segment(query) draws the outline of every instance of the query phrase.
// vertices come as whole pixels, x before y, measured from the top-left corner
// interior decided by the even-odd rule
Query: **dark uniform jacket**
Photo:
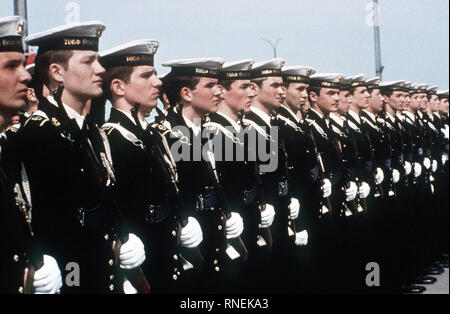
[[[316,149],[312,137],[313,135],[309,126],[306,124],[296,120],[292,113],[282,105],[278,111],[282,124],[281,134],[283,138],[287,155],[288,173],[288,179],[291,190],[292,196],[298,198],[301,205],[300,210],[299,217],[295,220],[298,231],[304,230],[309,228],[320,207],[321,192],[320,187],[323,183],[319,179],[319,170],[315,153]]]
[[[269,126],[264,119],[252,111],[245,115],[244,121],[250,125],[250,128],[256,136],[254,139],[257,154],[256,157],[263,184],[264,194],[264,202],[271,204],[275,207],[276,215],[271,228],[274,236],[274,245],[287,246],[291,245],[295,239],[288,231],[288,225],[291,231],[295,231],[295,226],[290,219],[289,203],[292,195],[290,190],[288,181],[287,156],[284,140],[282,133],[284,122],[278,114],[272,114]],[[270,154],[269,160],[261,160],[260,151]],[[277,136],[271,137],[275,134],[274,130],[278,132]],[[271,171],[265,171],[264,166]],[[269,169],[271,165],[274,169]],[[276,130],[272,127],[278,127]],[[273,161],[276,160],[276,165]]]
[[[131,121],[129,117],[119,110],[112,108],[108,123],[103,126],[110,144],[113,166],[116,174],[118,199],[128,226],[134,231],[143,242],[148,256],[143,268],[148,275],[151,285],[153,280],[157,281],[156,285],[164,285],[179,277],[178,271],[182,269],[178,249],[179,230],[178,219],[179,210],[177,200],[177,192],[172,183],[171,175],[168,170],[170,166],[175,167],[175,165],[170,163],[170,152],[168,153],[164,144],[165,137],[156,129],[148,125],[145,130]]]
[[[61,108],[46,101],[41,101],[40,110],[25,122],[18,137],[17,145],[20,149],[20,156],[28,174],[32,199],[32,228],[40,243],[43,250],[56,259],[63,271],[68,263],[75,262],[80,266],[80,287],[66,288],[66,292],[100,292],[113,291],[112,277],[113,267],[111,244],[115,213],[111,193],[114,177],[109,160],[109,148],[106,135],[89,121],[85,121],[82,130]]]

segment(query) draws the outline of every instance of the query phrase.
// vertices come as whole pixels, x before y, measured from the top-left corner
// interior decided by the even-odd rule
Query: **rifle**
[[[150,294],[151,288],[149,283],[141,267],[140,266],[133,269],[121,269],[124,275],[130,282],[139,294]],[[114,265],[119,265],[120,249],[122,245],[128,241],[128,235],[129,233],[123,216],[119,208],[115,204],[112,206],[115,212],[117,221],[119,225],[118,228],[118,237],[115,242],[114,250]]]
[[[28,188],[28,177],[24,165],[21,163],[21,184],[16,183],[14,187],[15,199],[15,204],[22,214],[29,231],[26,236],[26,240],[29,248],[28,268],[25,270],[23,286],[24,289],[23,294],[34,294],[33,281],[35,272],[44,265],[43,255],[37,243],[37,241],[31,225],[31,215],[32,211],[31,198],[31,194]]]
[[[180,196],[180,191],[178,185],[178,176],[175,163],[170,160],[172,160],[168,146],[164,135],[157,133],[161,138],[161,142],[163,143],[166,153],[164,153],[161,147],[155,141],[150,138],[151,134],[150,132],[145,132],[143,129],[143,134],[142,138],[146,147],[151,149],[152,153],[163,172],[166,182],[169,183],[169,193],[175,205],[179,223],[178,234],[178,240],[182,229],[187,225],[188,221],[186,217],[181,217],[182,209],[183,207]],[[185,258],[196,268],[201,269],[204,262],[204,259],[198,247],[192,248],[179,247],[180,255]],[[165,119],[165,116],[161,110],[156,107],[157,113],[163,118],[157,123],[162,125]],[[133,117],[137,123],[138,118],[137,116],[138,104],[132,111]]]
[[[359,160],[358,146],[357,145],[356,139],[354,133],[353,136],[350,132],[351,139],[352,137],[352,142],[354,150],[354,156],[356,161],[356,165],[358,169],[362,169],[362,166]],[[367,213],[367,203],[365,198],[361,199],[358,195],[357,199],[358,199],[357,203],[358,209],[360,205],[362,207],[364,212]],[[356,180],[359,188],[362,184],[363,183],[359,182],[358,177]]]
[[[222,187],[219,180],[218,174],[213,161],[209,160],[206,162],[210,171],[209,172],[212,178],[214,189],[217,194],[222,211],[221,214],[221,218],[223,226],[224,235],[226,239],[226,222],[231,216],[230,210],[228,204],[228,202]],[[243,264],[247,263],[248,255],[248,251],[246,247],[241,238],[242,237],[238,237],[233,239],[227,239],[227,243],[232,247],[238,252],[242,259]],[[211,151],[208,151],[212,153],[211,143],[209,140],[209,144]]]
[[[341,143],[337,137],[334,137],[333,139],[336,150],[338,154],[339,166],[343,174],[344,180],[349,181],[346,179],[349,179],[350,175],[349,176],[349,171],[346,166],[343,160],[344,160],[343,152],[342,148]],[[355,199],[349,202],[351,207],[351,208],[355,210],[357,209],[357,205]],[[346,188],[350,188],[350,181],[346,183]],[[348,202],[344,202],[345,209],[349,209],[348,208],[346,204]]]
[[[310,137],[313,144],[314,153],[315,153],[318,166],[319,175],[319,179],[322,183],[325,178],[326,169],[325,169],[321,153],[318,152],[317,145],[314,136],[312,132],[308,132]],[[331,215],[333,213],[333,211],[329,197],[322,197],[322,205],[324,205],[329,211]]]
[[[386,130],[386,118],[387,118],[384,111],[383,110],[382,115],[380,112],[380,116],[383,118],[384,124],[383,123],[384,130],[388,144],[390,155],[389,157],[392,159],[392,147],[390,134],[389,130]],[[397,194],[395,183],[393,181],[393,177],[392,173],[393,171],[391,162],[388,168],[388,169],[390,172],[389,177],[390,181],[389,183],[390,191],[388,192],[388,196],[392,196],[389,194],[393,193],[394,198]]]
[[[288,158],[285,146],[284,138],[285,137],[281,136],[281,141],[280,139],[278,145],[278,149],[279,153],[281,151],[283,155],[284,159],[283,161],[284,171],[285,176],[282,181],[286,181],[289,186],[289,182],[288,173],[289,175],[288,166]],[[290,218],[290,211],[288,215],[288,237],[289,235],[289,231],[293,230],[292,231],[294,235],[294,242],[295,240],[296,230],[296,226],[294,221]],[[273,124],[274,126],[278,127],[281,132],[284,130],[280,120],[278,117],[276,112],[273,112],[272,118]],[[288,190],[288,186],[286,187]]]
[[[257,206],[259,210],[259,212],[261,212],[265,210],[264,196],[264,189],[263,184],[261,181],[256,163],[255,164],[255,169],[257,181],[258,198],[257,202]],[[259,228],[259,235],[267,244],[267,250],[270,252],[272,248],[273,244],[273,240],[272,233],[270,227],[266,227],[268,228]]]

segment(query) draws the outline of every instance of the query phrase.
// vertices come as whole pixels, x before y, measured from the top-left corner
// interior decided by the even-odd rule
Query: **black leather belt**
[[[169,197],[166,197],[164,201],[158,205],[148,205],[145,214],[145,220],[147,224],[159,223],[165,220],[173,211],[173,207]]]
[[[195,210],[198,211],[212,211],[216,210],[220,208],[220,204],[218,196],[216,192],[212,188],[208,188],[205,192],[196,196],[196,206]]]

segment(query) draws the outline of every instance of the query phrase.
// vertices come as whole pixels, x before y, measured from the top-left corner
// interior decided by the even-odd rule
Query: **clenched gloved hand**
[[[37,270],[34,275],[33,281],[33,285],[35,294],[55,294],[62,286],[62,279],[60,270],[56,261],[52,256],[47,255],[43,255],[43,259],[44,263],[42,267]]]
[[[308,242],[308,235],[307,230],[303,230],[303,231],[296,233],[295,244],[298,246],[306,246]]]
[[[199,223],[198,222],[194,217],[188,217],[188,223],[181,230],[180,238],[180,242],[181,246],[188,248],[194,248],[198,246],[203,240],[203,235],[202,230]]]
[[[261,228],[268,228],[272,225],[275,215],[275,210],[273,206],[273,205],[267,203],[266,205],[265,203],[265,208],[262,212],[261,210]]]
[[[291,198],[291,201],[289,205],[291,220],[294,220],[298,218],[300,209],[300,204],[297,198]]]
[[[332,189],[331,182],[330,183],[329,179],[325,179],[324,178],[322,188],[321,186],[323,193],[323,197],[325,198],[329,197],[332,193]]]
[[[356,198],[358,189],[356,183],[352,181],[351,180],[349,187],[348,187],[345,189],[346,199],[347,202],[350,201],[354,200]]]
[[[128,241],[121,246],[119,258],[120,262],[120,267],[123,269],[133,269],[140,266],[144,262],[146,258],[145,252],[144,245],[140,239],[140,238],[130,232],[128,236]]]
[[[392,172],[393,183],[395,184],[399,182],[400,178],[400,173],[397,169],[393,169]]]
[[[375,184],[378,185],[382,183],[384,179],[384,173],[382,169],[378,167],[376,170],[375,180]]]
[[[359,190],[358,192],[359,198],[363,199],[367,198],[370,193],[370,185],[365,182],[361,182],[363,183],[359,186]]]
[[[237,213],[235,212],[231,212],[231,216],[227,219],[226,224],[226,235],[227,239],[231,239],[239,237],[243,231],[244,227],[243,220],[241,216]]]

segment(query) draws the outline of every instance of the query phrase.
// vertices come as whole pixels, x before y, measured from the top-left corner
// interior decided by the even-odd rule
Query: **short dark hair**
[[[107,69],[103,75],[103,87],[104,95],[107,99],[112,100],[112,96],[111,85],[112,80],[117,79],[124,81],[127,84],[130,80],[131,75],[134,69],[134,66],[118,66]]]
[[[69,50],[50,50],[42,53],[38,53],[35,59],[35,74],[38,80],[44,84],[48,86],[50,82],[49,68],[51,64],[55,63],[61,65],[66,71],[68,67],[68,60],[73,56],[73,51]]]
[[[384,96],[391,97],[393,95],[394,91],[392,90],[386,90],[380,89],[381,94]]]
[[[262,88],[262,86],[263,82],[267,79],[265,78],[254,78],[256,79],[252,79],[251,82],[255,84],[260,88]]]
[[[316,86],[314,86],[310,85],[307,90],[308,92],[308,96],[310,103],[311,101],[311,99],[309,95],[312,91],[313,92],[317,94],[319,97],[322,87]]]
[[[179,77],[171,77],[169,73],[169,76],[166,76],[163,80],[163,84],[161,88],[161,93],[165,93],[169,101],[170,106],[173,107],[180,103],[181,99],[180,94],[181,89],[184,87],[194,90],[196,86],[200,81],[200,77],[191,77],[187,76]]]
[[[230,90],[231,86],[232,83],[236,81],[233,80],[219,80],[219,83],[217,83],[228,91]]]

